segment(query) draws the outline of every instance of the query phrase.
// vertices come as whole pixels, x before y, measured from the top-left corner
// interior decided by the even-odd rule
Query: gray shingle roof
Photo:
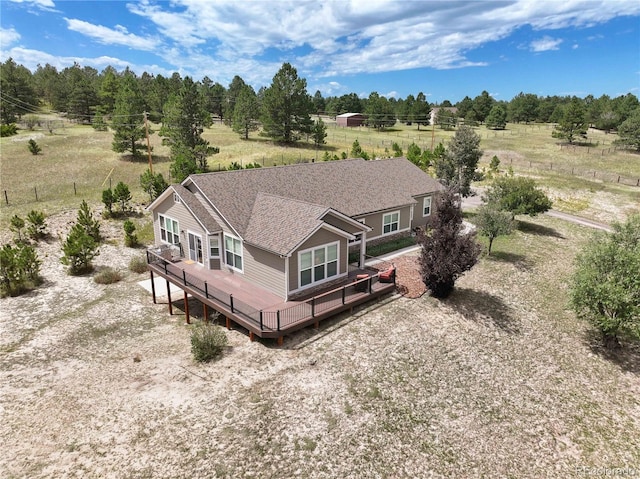
[[[368,161],[355,159],[240,170],[191,175],[183,184],[194,183],[244,239],[250,233],[261,242],[268,241],[265,234],[258,233],[252,220],[264,227],[269,215],[282,219],[287,216],[287,208],[293,208],[297,216],[307,208],[310,213],[313,208],[292,202],[282,202],[283,198],[334,209],[350,217],[358,217],[372,212],[391,209],[415,203],[414,196],[428,194],[443,189],[440,184],[405,158],[393,158],[381,160]],[[280,197],[279,204],[285,210],[276,212],[275,207],[257,204],[256,200],[261,192]],[[290,234],[297,236],[297,231],[307,229],[308,225],[290,221],[282,231],[289,230]]]
[[[218,232],[222,230],[219,224],[215,220],[207,211],[206,209],[200,202],[193,193],[183,186],[178,184],[171,185],[171,186],[181,199],[181,200],[193,213],[206,229],[210,233]]]
[[[327,207],[264,193],[260,192],[257,196],[251,215],[250,221],[244,237],[245,241],[262,247],[278,254],[288,254],[300,243],[324,223],[321,218],[328,209]]]

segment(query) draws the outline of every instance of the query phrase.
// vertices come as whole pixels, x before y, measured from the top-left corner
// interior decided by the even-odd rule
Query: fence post
[[[38,198],[37,187],[34,186],[34,188],[36,203],[38,200]]]
[[[4,194],[6,203],[8,206],[9,202],[8,199],[7,190],[4,190]]]
[[[74,189],[74,195],[77,195],[76,182],[73,183]]]

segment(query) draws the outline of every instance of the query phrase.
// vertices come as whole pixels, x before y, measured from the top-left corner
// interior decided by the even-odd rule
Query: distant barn
[[[340,115],[336,116],[336,122],[338,126],[349,127],[356,127],[360,126],[364,123],[365,119],[364,115],[360,113],[345,113]]]

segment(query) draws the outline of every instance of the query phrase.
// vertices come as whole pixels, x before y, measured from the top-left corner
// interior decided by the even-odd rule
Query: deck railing
[[[375,274],[305,300],[275,311],[267,311],[259,310],[242,301],[230,294],[211,285],[204,280],[189,273],[153,251],[147,250],[147,263],[158,267],[165,275],[190,288],[197,291],[207,299],[221,303],[233,313],[251,322],[262,331],[278,331],[296,323],[307,320],[311,320],[326,313],[343,307],[372,294],[380,281],[379,274]],[[395,274],[392,281],[395,287]]]

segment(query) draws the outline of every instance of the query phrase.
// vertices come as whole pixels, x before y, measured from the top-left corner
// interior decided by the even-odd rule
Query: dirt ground
[[[250,342],[242,331],[228,331],[229,346],[220,360],[202,365],[191,360],[188,330],[179,304],[171,317],[164,299],[154,306],[148,293],[136,283],[148,277],[125,270],[130,258],[143,252],[123,247],[119,222],[102,226],[109,239],[96,260],[97,267],[112,266],[125,272],[124,281],[111,285],[96,285],[91,276],[69,277],[60,263],[60,243],[56,238],[39,246],[45,285],[24,296],[0,301],[0,478],[255,478],[576,477],[617,467],[640,474],[640,353],[630,346],[622,356],[609,357],[566,307],[566,280],[577,245],[591,232],[544,216],[517,237],[522,250],[496,253],[459,280],[453,297],[440,302],[421,292],[414,255],[395,259],[402,293],[322,324],[319,330],[309,328],[286,338],[283,348],[270,341]],[[55,237],[62,236],[75,217],[75,210],[49,219]]]

